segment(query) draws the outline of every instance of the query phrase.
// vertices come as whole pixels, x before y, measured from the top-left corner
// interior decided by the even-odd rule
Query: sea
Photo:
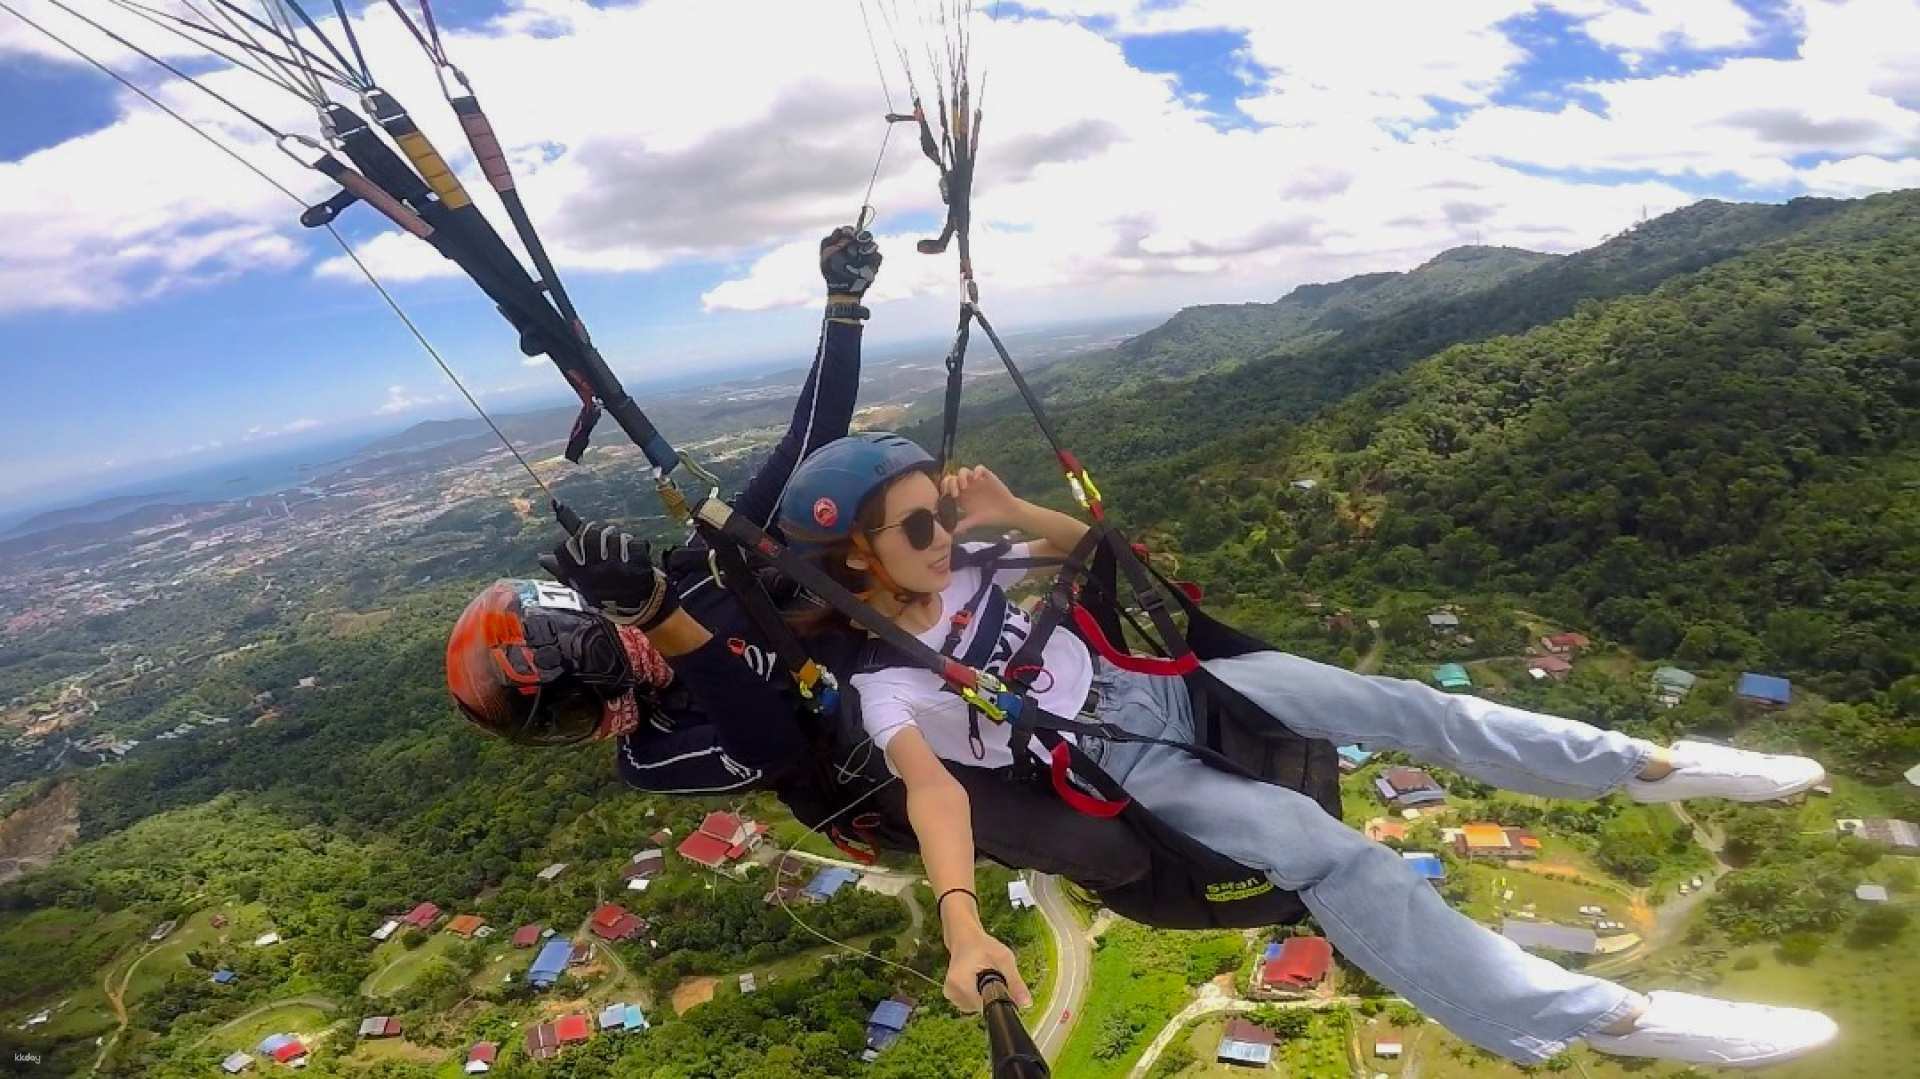
[[[82,494],[0,506],[0,537],[4,537],[37,516],[56,511],[69,511],[62,516],[65,523],[87,523],[109,520],[152,504],[180,504],[232,500],[296,488],[349,457],[377,436],[361,434],[351,438],[322,441],[287,450],[231,460],[130,483],[91,488]]]

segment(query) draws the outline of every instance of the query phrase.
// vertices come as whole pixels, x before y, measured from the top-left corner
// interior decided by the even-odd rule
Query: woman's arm
[[[897,731],[885,749],[892,767],[906,785],[908,815],[920,845],[922,862],[939,903],[939,914],[950,961],[945,986],[946,997],[963,1011],[972,1012],[981,1007],[975,983],[980,971],[996,970],[1005,976],[1016,1003],[1024,1007],[1030,1004],[1030,994],[1020,976],[1012,952],[985,932],[979,920],[974,879],[975,851],[971,828],[971,807],[966,793],[914,727]]]
[[[959,501],[963,516],[956,531],[963,533],[975,527],[1014,529],[1035,537],[1028,550],[1029,557],[1044,559],[1062,558],[1070,554],[1089,530],[1088,524],[1067,514],[1040,506],[1014,496],[999,477],[982,465],[961,469],[943,480],[944,491]],[[1028,577],[1048,571],[1036,569]]]

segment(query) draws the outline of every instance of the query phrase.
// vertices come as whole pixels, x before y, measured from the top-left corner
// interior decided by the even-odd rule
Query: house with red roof
[[[525,1042],[529,1057],[535,1060],[545,1060],[558,1054],[559,1046],[555,1025],[551,1023],[542,1023],[527,1028]]]
[[[276,1063],[287,1064],[307,1056],[309,1051],[299,1039],[293,1039],[271,1051],[271,1055]]]
[[[440,916],[441,911],[436,905],[430,902],[422,902],[400,919],[402,924],[423,929],[431,929]]]
[[[594,911],[589,925],[590,931],[600,938],[611,941],[633,939],[646,931],[647,923],[618,904],[608,903],[601,906]]]
[[[676,849],[682,857],[711,869],[722,869],[757,847],[769,828],[765,825],[748,820],[731,813],[717,811],[708,814],[696,831],[688,836]]]
[[[446,931],[466,939],[471,939],[485,924],[484,919],[478,915],[462,914],[453,918],[446,927]]]
[[[553,1028],[560,1046],[583,1043],[590,1039],[592,1032],[591,1018],[584,1014],[568,1014],[555,1021]]]
[[[1535,680],[1562,680],[1569,676],[1573,668],[1572,662],[1565,655],[1555,654],[1535,656],[1527,662],[1528,674]]]
[[[1268,998],[1295,997],[1313,993],[1322,986],[1332,968],[1332,951],[1329,941],[1320,937],[1290,937],[1281,942],[1278,951],[1263,960],[1256,968],[1252,989],[1254,996]]]
[[[530,948],[535,946],[541,938],[543,927],[538,924],[528,924],[518,928],[510,939],[514,948]]]
[[[1570,631],[1551,635],[1541,638],[1541,644],[1550,653],[1563,655],[1590,647],[1591,643],[1590,639],[1579,633]]]
[[[463,1069],[465,1074],[474,1075],[489,1072],[497,1059],[498,1046],[495,1042],[483,1041],[475,1043],[469,1050]]]

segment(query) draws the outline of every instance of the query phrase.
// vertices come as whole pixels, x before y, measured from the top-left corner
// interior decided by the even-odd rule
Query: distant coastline
[[[224,502],[290,490],[308,482],[316,471],[345,462],[373,438],[361,436],[346,440],[334,440],[250,458],[230,460],[120,488],[90,493],[89,497],[52,504],[29,505],[0,510],[0,538],[18,538],[55,527],[102,522],[155,504]]]

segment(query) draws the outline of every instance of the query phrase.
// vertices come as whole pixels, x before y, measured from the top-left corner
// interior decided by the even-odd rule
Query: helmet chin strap
[[[863,534],[855,533],[850,538],[854,547],[863,557],[867,564],[866,571],[874,586],[855,594],[864,601],[871,602],[874,596],[880,594],[888,595],[905,608],[925,599],[928,594],[916,592],[902,588],[885,569],[884,564]]]

